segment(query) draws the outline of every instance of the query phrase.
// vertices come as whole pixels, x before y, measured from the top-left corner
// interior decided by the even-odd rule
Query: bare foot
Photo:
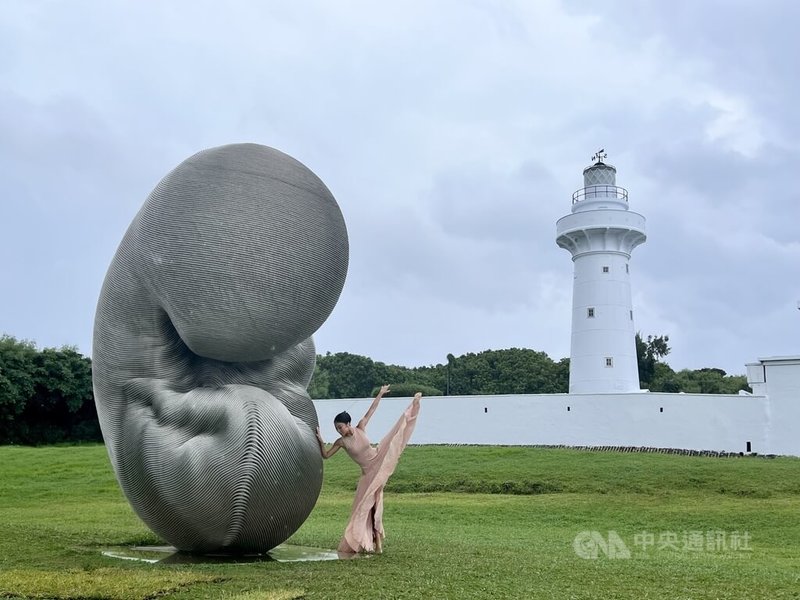
[[[416,393],[413,399],[413,404],[415,405],[419,405],[422,395],[419,391],[418,393]]]

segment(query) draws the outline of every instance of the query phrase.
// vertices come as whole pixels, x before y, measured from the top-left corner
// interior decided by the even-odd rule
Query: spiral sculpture
[[[95,401],[108,453],[119,483],[135,512],[155,533],[184,552],[264,552],[285,541],[304,522],[318,498],[322,479],[322,463],[314,432],[318,418],[306,390],[315,366],[315,348],[311,337],[332,311],[342,290],[347,271],[348,243],[345,224],[337,203],[325,185],[305,165],[274,149],[254,144],[235,144],[204,150],[181,163],[156,186],[130,225],[109,267],[98,302],[94,328],[93,367]]]

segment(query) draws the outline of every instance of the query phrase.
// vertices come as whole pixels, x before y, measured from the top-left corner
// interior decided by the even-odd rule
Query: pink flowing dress
[[[351,516],[337,551],[347,553],[374,552],[377,536],[382,540],[385,536],[382,519],[383,507],[383,491],[388,479],[394,471],[400,456],[407,444],[415,426],[420,404],[412,403],[389,432],[384,437],[376,448],[372,447],[364,431],[354,426],[353,435],[342,438],[343,446],[347,453],[362,469],[351,511]]]

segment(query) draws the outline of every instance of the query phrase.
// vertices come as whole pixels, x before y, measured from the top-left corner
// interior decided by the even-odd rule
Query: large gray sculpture
[[[94,328],[93,367],[95,399],[105,442],[117,479],[134,510],[153,531],[182,551],[264,552],[284,541],[303,523],[317,501],[322,479],[321,459],[315,433],[318,417],[306,391],[315,365],[315,350],[311,336],[330,314],[344,285],[348,259],[347,231],[338,205],[325,185],[304,165],[277,150],[254,144],[235,144],[203,151],[182,162],[155,187],[130,226],[110,266],[100,294]]]

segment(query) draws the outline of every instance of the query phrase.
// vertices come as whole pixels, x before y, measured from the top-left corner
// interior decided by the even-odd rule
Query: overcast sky
[[[255,142],[279,148],[307,165],[327,184],[340,204],[349,230],[351,257],[348,279],[336,310],[315,336],[319,353],[349,351],[388,363],[417,366],[444,362],[446,355],[514,347],[543,350],[556,360],[569,355],[572,272],[570,255],[555,245],[555,221],[567,213],[592,153],[603,146],[630,196],[630,207],[647,218],[648,241],[634,251],[631,264],[635,325],[644,334],[669,334],[672,352],[667,361],[675,369],[714,366],[739,374],[755,357],[800,353],[800,77],[800,4],[793,0],[563,1],[271,2],[241,1],[109,2],[5,0],[0,21],[0,201],[2,205],[0,331],[45,346],[75,345],[89,356],[96,303],[104,275],[126,228],[157,181],[185,158],[202,149],[232,142]]]

